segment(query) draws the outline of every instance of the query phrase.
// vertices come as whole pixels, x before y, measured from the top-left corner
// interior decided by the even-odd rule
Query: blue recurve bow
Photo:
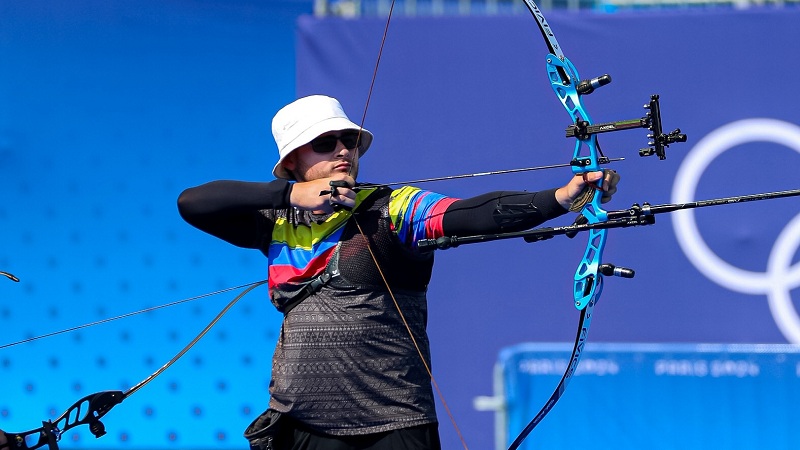
[[[541,11],[533,0],[523,0],[535,19],[548,47],[549,53],[546,58],[547,75],[553,90],[574,123],[567,128],[567,137],[575,137],[576,141],[571,166],[574,174],[579,175],[602,170],[601,165],[609,161],[602,154],[597,139],[597,133],[635,128],[646,128],[651,130],[649,147],[639,151],[641,156],[657,155],[661,159],[665,159],[665,149],[670,143],[686,141],[686,137],[677,130],[666,134],[662,132],[658,96],[653,94],[649,104],[644,107],[650,110],[644,118],[597,125],[593,123],[582,102],[582,96],[592,93],[595,89],[611,82],[610,76],[606,75],[582,82],[575,67],[564,54],[551,28]],[[531,432],[552,409],[562,395],[576,370],[586,341],[594,307],[600,297],[603,286],[603,275],[613,275],[627,277],[633,277],[632,270],[601,263],[608,232],[607,228],[590,228],[587,245],[574,276],[573,290],[575,307],[581,311],[577,334],[568,366],[557,387],[546,403],[512,443],[508,450],[516,450]],[[608,221],[608,215],[601,205],[601,196],[596,190],[590,201],[584,205],[576,223],[590,225]]]

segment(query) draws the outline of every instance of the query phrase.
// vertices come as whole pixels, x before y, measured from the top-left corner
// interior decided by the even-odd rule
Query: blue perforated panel
[[[237,2],[169,1],[127,2],[83,1],[58,2],[13,0],[0,3],[0,232],[0,268],[21,278],[19,284],[0,278],[0,345],[263,279],[267,273],[262,255],[230,247],[186,225],[177,214],[175,200],[182,189],[216,178],[266,179],[276,156],[268,124],[274,111],[294,97],[293,23],[297,15],[310,11],[311,2]],[[242,430],[266,406],[271,354],[280,323],[263,286],[242,299],[208,334],[176,364],[105,416],[108,435],[96,441],[85,427],[64,435],[62,448],[243,448]],[[0,428],[13,431],[29,430],[58,415],[79,398],[101,390],[126,390],[156,371],[186,344],[242,289],[0,350]]]

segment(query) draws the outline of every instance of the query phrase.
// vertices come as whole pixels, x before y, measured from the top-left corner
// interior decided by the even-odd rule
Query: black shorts
[[[338,436],[326,435],[306,428],[289,418],[283,425],[277,440],[275,450],[441,450],[437,424],[432,424],[413,427],[372,434],[355,436]]]

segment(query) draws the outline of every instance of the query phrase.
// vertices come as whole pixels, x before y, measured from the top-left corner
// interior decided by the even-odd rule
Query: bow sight
[[[653,94],[649,103],[643,106],[648,111],[643,118],[596,124],[591,124],[584,120],[576,120],[576,123],[566,128],[566,138],[575,137],[582,140],[588,139],[590,135],[637,128],[646,128],[652,132],[648,135],[648,147],[640,149],[639,153],[641,157],[656,155],[662,160],[666,159],[665,151],[669,144],[677,142],[684,142],[688,139],[679,128],[667,133],[663,133],[660,110],[659,95]],[[579,83],[578,88],[578,93],[587,94],[593,92],[595,88],[610,83],[610,76],[606,74],[601,77]],[[601,79],[607,81],[595,84],[591,82]],[[591,86],[591,89],[585,88],[581,90],[581,86]],[[579,161],[575,161],[575,165],[582,165]]]

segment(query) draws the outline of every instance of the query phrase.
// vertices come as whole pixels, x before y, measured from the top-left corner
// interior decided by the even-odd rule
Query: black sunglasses
[[[318,137],[310,142],[313,151],[320,154],[329,153],[335,150],[339,140],[348,149],[354,149],[360,146],[360,133],[357,131],[344,131],[339,136],[331,135]]]

